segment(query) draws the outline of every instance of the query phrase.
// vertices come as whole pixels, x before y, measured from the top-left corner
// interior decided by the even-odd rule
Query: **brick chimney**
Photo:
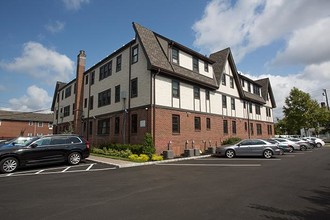
[[[76,82],[75,100],[74,119],[74,130],[76,134],[82,135],[82,130],[83,108],[83,102],[84,96],[83,91],[83,85],[86,60],[86,58],[85,51],[81,50],[78,55],[77,57],[77,61]]]

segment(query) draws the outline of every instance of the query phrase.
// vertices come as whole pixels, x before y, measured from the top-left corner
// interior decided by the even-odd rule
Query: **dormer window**
[[[193,71],[198,72],[199,72],[199,62],[198,58],[194,57],[193,58]]]
[[[176,64],[179,64],[179,50],[177,48],[173,47],[172,50],[172,62]]]
[[[205,72],[209,72],[209,68],[208,63],[204,61],[204,70]]]

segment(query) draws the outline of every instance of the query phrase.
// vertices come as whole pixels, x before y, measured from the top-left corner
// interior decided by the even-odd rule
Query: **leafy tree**
[[[280,135],[286,134],[288,129],[287,128],[286,118],[281,119],[277,118],[277,121],[274,126],[275,132],[275,134]]]
[[[287,127],[287,131],[291,134],[298,134],[300,129],[303,128],[306,130],[313,127],[316,127],[319,119],[318,116],[319,105],[316,101],[311,99],[310,95],[294,87],[290,92],[289,96],[285,100],[286,106],[283,106],[283,110],[286,120]]]

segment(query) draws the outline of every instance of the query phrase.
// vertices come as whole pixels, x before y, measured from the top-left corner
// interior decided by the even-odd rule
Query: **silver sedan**
[[[259,139],[248,139],[238,142],[237,144],[224,146],[222,147],[217,147],[215,155],[217,156],[221,156],[225,155],[228,158],[232,158],[236,156],[263,156],[268,159],[272,157],[274,155],[280,155],[281,151],[277,144],[272,144],[266,141]]]

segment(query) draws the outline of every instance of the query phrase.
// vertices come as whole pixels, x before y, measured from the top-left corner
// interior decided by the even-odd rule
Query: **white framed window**
[[[43,127],[43,122],[38,122],[38,127]]]
[[[33,126],[33,121],[29,121],[29,126]]]
[[[34,135],[32,133],[28,133],[27,135],[28,137],[32,137]]]

